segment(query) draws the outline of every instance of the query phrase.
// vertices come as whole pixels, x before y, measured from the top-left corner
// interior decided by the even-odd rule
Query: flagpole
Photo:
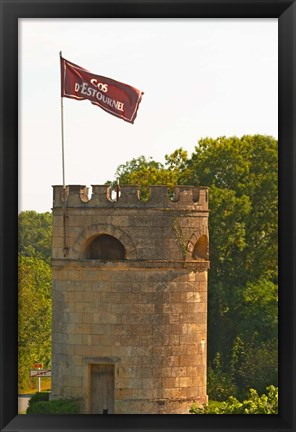
[[[65,191],[65,172],[64,153],[64,115],[63,102],[63,98],[61,94],[61,129],[62,147],[62,166],[63,184],[63,188]],[[62,56],[62,51],[60,51],[60,59]],[[61,78],[62,80],[62,75]]]
[[[61,93],[61,127],[62,149],[62,165],[63,187],[63,250],[64,256],[66,256],[68,251],[67,242],[67,222],[66,201],[66,188],[65,177],[64,144],[64,116],[63,101],[63,97]],[[61,61],[62,55],[62,51],[59,52],[60,57],[60,61]],[[62,72],[61,74],[61,81],[62,79]]]
[[[63,181],[63,187],[65,190],[65,171],[64,154],[64,126],[63,103],[63,97],[61,97],[61,124],[62,142],[62,163]]]

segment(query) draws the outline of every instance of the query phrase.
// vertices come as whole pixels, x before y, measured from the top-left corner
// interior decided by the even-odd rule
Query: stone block
[[[139,293],[129,293],[127,292],[120,296],[120,300],[119,300],[121,304],[137,304],[142,303],[142,295],[139,291]]]
[[[165,336],[163,344],[166,346],[171,346],[169,347],[178,346],[180,345],[180,336],[178,335],[173,335],[169,334],[171,335]]]
[[[82,322],[85,323],[93,323],[94,321],[94,314],[92,313],[83,313],[82,316]]]
[[[180,388],[175,388],[171,389],[170,394],[170,398],[173,399],[179,400],[180,399],[185,399],[186,397],[186,388],[178,387]],[[164,392],[164,397],[166,396],[166,392]]]
[[[128,389],[136,389],[143,388],[143,380],[139,378],[117,378],[116,382],[116,386],[117,388]]]
[[[196,344],[196,335],[191,333],[187,334],[184,334],[180,336],[180,344],[183,345],[192,345]]]
[[[84,356],[88,356],[92,355],[92,346],[84,345],[75,345],[74,348],[74,354],[77,355]]]
[[[167,378],[163,378],[162,383],[163,388],[174,388],[183,387],[181,386],[180,385],[180,377],[169,377]]]
[[[195,339],[194,344],[190,345],[186,345],[185,347],[185,351],[187,355],[193,356],[197,358],[198,358],[199,354],[200,354],[199,350],[199,346],[196,344],[196,340]],[[199,362],[201,361],[200,359]]]
[[[92,345],[93,340],[92,335],[89,335],[86,334],[82,335],[82,344],[87,345]]]
[[[187,372],[187,370],[189,368],[185,367],[172,367],[171,370],[171,376],[174,377],[182,377],[186,376],[187,373],[189,374],[189,372]]]
[[[65,318],[65,322],[70,323],[81,323],[83,322],[82,318],[83,314],[79,312],[65,312],[64,314]]]
[[[83,277],[83,272],[80,270],[71,270],[71,272],[69,271],[68,273],[67,280],[75,281],[86,280]]]
[[[161,379],[162,378],[143,378],[142,383],[142,388],[145,389],[149,389],[160,388],[162,384]]]
[[[76,301],[72,303],[75,305],[75,312],[84,313],[92,313],[93,316],[93,312],[94,313],[96,309],[96,305],[94,303],[88,302],[84,302],[82,303],[78,301],[76,303]],[[83,322],[85,322],[84,320]]]
[[[200,395],[199,390],[197,387],[187,387],[186,390],[186,396],[189,400],[190,399],[196,400],[199,396]]]
[[[149,319],[150,321],[150,316],[148,315],[127,314],[123,314],[122,316],[121,314],[121,320],[122,324],[127,324],[144,325],[148,325],[150,324]]]
[[[201,271],[203,272],[197,272],[195,275],[195,280],[198,282],[203,283],[207,283],[208,277],[208,273],[205,271]]]
[[[69,333],[88,334],[92,333],[91,332],[92,324],[88,323],[76,323],[78,324],[72,323],[66,323],[65,327],[65,331]]]
[[[164,304],[163,307],[163,312],[166,313],[175,314],[179,314],[186,313],[187,311],[187,303],[173,303],[169,304]]]
[[[97,346],[101,345],[101,335],[96,334],[92,334],[90,335],[91,339],[91,345],[93,346]],[[88,336],[87,334],[86,336]]]
[[[192,378],[190,377],[180,377],[179,380],[179,385],[182,389],[184,387],[188,388],[186,387],[191,387],[192,385]]]
[[[94,323],[90,325],[90,329],[91,329],[89,333],[93,335],[93,336],[98,335],[102,335],[107,334],[108,326],[108,324],[96,323]]]
[[[180,316],[180,324],[186,324],[184,323],[192,324],[197,323],[202,319],[198,317],[200,316],[192,313],[181,313]]]
[[[91,353],[89,354],[82,354],[85,355],[90,355],[96,357],[107,357],[112,356],[117,354],[115,353],[113,353],[111,345],[107,346],[98,345],[93,345],[89,348],[91,348]]]
[[[165,324],[179,324],[179,320],[180,314],[176,313],[178,314],[168,313],[170,314],[166,314],[164,318],[165,318]]]
[[[130,355],[135,356],[143,357],[144,356],[151,356],[153,351],[153,347],[151,346],[132,346],[127,348],[130,350]]]
[[[181,324],[181,329],[182,337],[184,336],[182,335],[192,334],[196,339],[196,335],[199,330],[199,328],[198,324],[192,323],[188,324]]]
[[[153,367],[140,367],[142,368],[137,368],[139,369],[139,373],[142,378],[151,378],[155,376],[154,374],[155,370]]]
[[[165,357],[168,353],[169,352],[168,348],[161,343],[162,341],[160,340],[158,345],[154,342],[152,349],[153,355],[154,356],[156,356]]]
[[[120,339],[120,344],[123,346],[138,346],[136,347],[145,346],[150,346],[153,342],[152,335],[148,336],[140,335],[139,336],[135,335],[131,335],[129,336],[121,336]]]
[[[167,359],[167,366],[171,366],[174,367],[178,366],[182,366],[180,362],[180,357],[178,356],[168,356]]]
[[[198,364],[198,362],[196,360],[194,364],[194,360],[192,356],[188,355],[182,355],[180,356],[179,365],[182,367],[189,366],[193,366]]]
[[[113,313],[108,313],[103,312],[99,313],[93,314],[93,317],[94,323],[103,324],[119,324],[121,321],[119,316]]]
[[[110,335],[101,335],[100,338],[100,344],[103,346],[112,346],[121,345],[119,341],[119,338],[121,337]]]
[[[118,368],[118,372],[117,376],[120,378],[140,378],[142,377],[141,368],[137,367],[124,367],[122,366]]]
[[[119,387],[115,388],[115,399],[118,400],[125,400],[130,399],[133,395],[133,390],[130,388],[117,388]]]
[[[83,335],[79,334],[70,334],[72,333],[68,334],[68,338],[67,343],[71,345],[79,345],[83,343],[82,340]]]

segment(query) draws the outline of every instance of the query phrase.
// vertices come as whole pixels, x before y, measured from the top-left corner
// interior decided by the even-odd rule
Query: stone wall
[[[178,191],[179,201],[174,202],[164,198],[164,188],[160,188],[150,203],[135,201],[135,188],[128,199],[121,193],[122,202],[103,201],[108,197],[105,187],[95,187],[92,191],[106,191],[96,200],[81,199],[83,187],[69,189],[66,207],[61,199],[61,187],[54,187],[53,227],[53,345],[52,368],[52,398],[80,398],[84,413],[94,412],[94,407],[90,369],[92,364],[114,364],[114,407],[109,407],[109,412],[122,413],[187,413],[193,401],[204,403],[207,399],[206,384],[207,296],[207,271],[209,267],[207,249],[201,248],[204,256],[192,258],[192,253],[200,238],[208,238],[207,220],[208,216],[206,189],[184,188],[185,195],[182,201],[182,189]],[[116,260],[89,259],[87,251],[94,240],[103,234],[118,239],[125,249],[125,259]],[[193,201],[194,196],[203,199]]]

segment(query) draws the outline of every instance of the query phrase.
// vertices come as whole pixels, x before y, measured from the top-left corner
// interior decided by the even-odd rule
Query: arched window
[[[124,247],[120,241],[114,237],[109,235],[104,234],[98,236],[94,238],[88,246],[85,255],[86,259],[109,260],[121,260],[125,259],[126,252]]]
[[[192,254],[192,258],[193,260],[197,260],[201,259],[204,260],[208,260],[208,239],[206,235],[202,235],[197,241],[194,247]]]

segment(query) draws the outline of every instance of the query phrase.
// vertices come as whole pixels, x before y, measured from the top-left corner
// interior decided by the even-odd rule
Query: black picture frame
[[[1,131],[0,164],[0,256],[1,298],[0,302],[1,332],[1,364],[0,423],[1,431],[122,431],[159,431],[172,430],[189,431],[193,430],[206,431],[234,430],[287,432],[296,430],[295,413],[295,321],[294,317],[295,305],[295,206],[296,186],[295,177],[296,111],[296,2],[286,0],[175,0],[128,1],[72,0],[50,1],[31,0],[0,0],[1,10]],[[90,415],[28,416],[17,414],[17,225],[18,203],[18,18],[92,18],[106,18],[258,18],[278,18],[279,30],[279,207],[280,282],[279,359],[280,372],[279,398],[279,415],[219,416],[143,415],[94,416]]]

